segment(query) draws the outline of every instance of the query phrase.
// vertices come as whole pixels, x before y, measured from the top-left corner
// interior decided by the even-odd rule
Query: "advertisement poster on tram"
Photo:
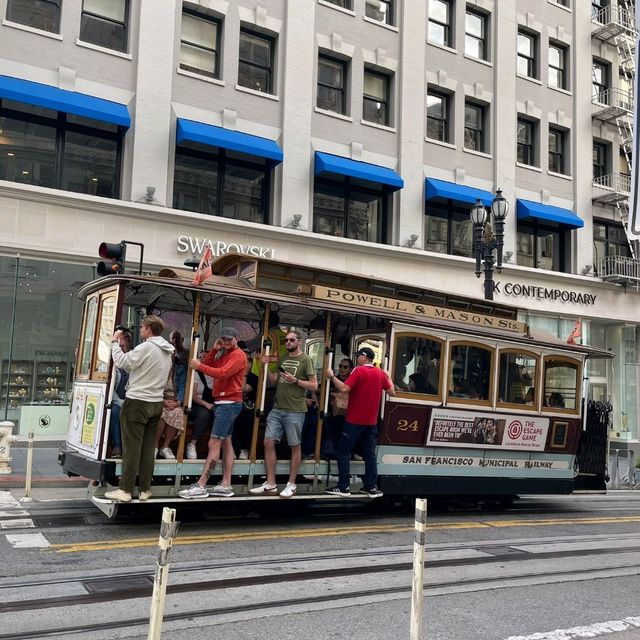
[[[431,414],[428,434],[427,445],[444,445],[454,447],[493,449],[507,449],[523,451],[544,451],[550,419],[536,416],[523,416],[459,411],[447,409],[434,409]]]

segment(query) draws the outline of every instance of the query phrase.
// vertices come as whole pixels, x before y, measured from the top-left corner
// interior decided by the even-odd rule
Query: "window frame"
[[[263,220],[257,223],[268,225],[271,214],[270,208],[273,173],[274,166],[266,161],[262,164],[248,160],[227,157],[227,150],[219,146],[217,152],[213,150],[210,152],[185,146],[176,146],[174,154],[174,172],[172,202],[172,208],[182,211],[190,211],[204,216],[232,220],[236,219],[224,216],[226,165],[256,170],[263,169],[265,174],[264,187],[262,191],[262,198]],[[174,199],[176,191],[175,186],[175,173],[177,165],[176,158],[177,154],[216,163],[216,185],[217,191],[216,214],[209,213],[176,207]]]
[[[452,144],[451,128],[450,124],[451,118],[451,114],[452,94],[442,91],[438,88],[433,88],[427,87],[426,122],[426,130],[425,134],[427,139],[432,141],[443,142],[448,144]],[[429,106],[428,102],[430,96],[443,100],[444,112],[444,117],[442,118],[429,117]],[[443,123],[444,135],[445,140],[442,140],[429,136],[429,121],[431,120],[439,123]]]
[[[348,104],[349,103],[347,91],[349,80],[349,70],[350,64],[349,62],[330,55],[319,50],[318,52],[316,74],[316,108],[341,115],[349,115]],[[342,86],[338,89],[330,85],[325,84],[320,81],[320,75],[319,70],[321,62],[341,67],[342,76]],[[318,102],[320,93],[319,89],[320,85],[334,91],[339,91],[341,96],[341,111],[335,111],[319,105]]]
[[[614,221],[595,218],[593,220],[593,227],[604,227],[605,233],[604,237],[596,237],[595,232],[593,237],[594,249],[594,263],[603,258],[622,256],[631,257],[631,251],[624,227],[623,225]],[[622,234],[624,242],[610,239],[610,233],[613,228]],[[621,253],[611,253],[610,246],[621,247],[625,247],[625,252]],[[604,255],[598,255],[596,247],[596,243],[604,244]]]
[[[387,6],[387,10],[385,15],[388,19],[384,21],[378,20],[368,15],[367,10],[369,6],[369,1],[367,0],[365,2],[365,15],[368,19],[380,24],[391,26],[395,26],[396,13],[395,0],[377,0]]]
[[[222,20],[208,14],[190,8],[183,5],[182,11],[182,15],[186,14],[194,18],[211,23],[216,25],[216,38],[218,45],[218,49],[205,47],[182,38],[182,23],[180,33],[180,45],[184,43],[195,48],[206,51],[215,53],[215,66],[213,75],[205,70],[187,65],[183,65],[180,61],[180,55],[178,55],[178,65],[180,69],[203,76],[219,80],[221,76],[220,71],[220,41],[222,34]]]
[[[259,39],[269,43],[270,51],[269,62],[268,67],[264,67],[251,61],[241,58],[240,53],[240,46],[238,52],[238,67],[237,84],[242,87],[247,89],[268,95],[276,95],[275,88],[275,77],[276,37],[257,31],[246,26],[240,26],[239,37],[241,42],[243,35]],[[255,68],[268,71],[268,90],[262,91],[245,85],[240,82],[241,76],[241,65],[243,64]]]
[[[448,22],[441,22],[431,17],[431,13],[429,10],[429,14],[427,28],[427,41],[438,46],[443,46],[449,48],[453,48],[453,41],[452,37],[453,31],[452,27],[453,19],[453,8],[451,0],[437,0],[447,6]],[[443,28],[444,34],[444,42],[442,43],[429,39],[429,23],[432,23]]]
[[[120,304],[119,299],[120,287],[118,286],[98,292],[98,310],[94,332],[94,336],[92,348],[90,380],[104,382],[108,379],[111,366],[110,350],[107,362],[107,367],[105,371],[98,371],[96,367],[98,363],[98,350],[100,346],[101,328],[105,307],[105,301],[110,298],[114,297],[114,303],[113,322],[109,322],[109,326],[115,325],[119,317]],[[110,336],[108,336],[109,342],[109,351],[110,349]]]
[[[516,63],[516,72],[518,76],[535,80],[539,80],[539,67],[538,63],[539,55],[538,51],[539,39],[538,34],[523,28],[519,27],[517,32]],[[520,52],[519,41],[521,37],[529,39],[531,43],[531,50],[530,54],[524,54]],[[527,70],[525,74],[520,73],[518,62],[522,60],[526,62]]]
[[[388,127],[392,126],[391,110],[392,80],[392,75],[384,73],[365,67],[363,79],[368,74],[380,78],[384,80],[385,94],[384,100],[380,100],[376,97],[371,96],[366,94],[364,90],[365,84],[363,80],[363,96],[362,119],[366,122]],[[368,120],[365,116],[365,104],[367,101],[372,102],[381,102],[384,106],[385,119],[383,123],[379,123],[372,120]]]
[[[538,134],[538,122],[534,120],[518,115],[517,120],[517,126],[516,141],[517,145],[516,154],[516,159],[517,163],[523,166],[539,168],[539,147],[536,143]],[[520,141],[519,136],[519,132],[521,125],[526,125],[529,132],[530,141],[528,143]],[[520,159],[520,148],[527,150],[530,157],[530,163]]]
[[[484,61],[489,61],[489,14],[485,13],[467,5],[465,12],[465,55],[471,58]],[[467,16],[473,16],[481,20],[481,29],[482,33],[480,37],[470,34],[467,29]],[[482,56],[478,57],[468,51],[467,50],[467,37],[481,43]]]
[[[98,324],[100,308],[99,303],[99,292],[95,292],[87,296],[84,302],[83,309],[82,320],[80,329],[78,346],[75,365],[75,372],[74,376],[76,380],[89,380],[93,369],[93,356],[95,345],[95,340],[96,328]],[[89,306],[95,302],[95,312],[93,320],[94,324],[91,336],[91,340],[87,346],[85,342],[87,323],[89,319]],[[89,357],[87,373],[83,372],[82,366],[85,350],[86,345],[91,353]]]
[[[529,268],[540,269],[547,271],[552,271],[558,273],[566,273],[566,246],[567,234],[572,232],[562,229],[559,225],[553,226],[549,224],[541,224],[535,219],[524,222],[518,222],[516,229],[516,264]],[[557,268],[548,269],[544,269],[536,264],[531,266],[522,264],[518,261],[521,254],[519,247],[518,235],[522,233],[533,237],[533,259],[537,261],[538,255],[538,244],[541,232],[551,232],[557,235],[557,243],[558,247],[557,256]],[[555,251],[552,260],[553,264],[556,260]]]
[[[418,330],[401,330],[393,333],[391,344],[391,352],[393,355],[393,360],[391,370],[391,379],[395,388],[395,376],[397,363],[396,352],[397,340],[405,338],[412,338],[430,340],[440,344],[440,360],[438,376],[438,394],[418,393],[396,389],[395,397],[404,400],[416,401],[427,404],[441,404],[443,400],[444,388],[444,376],[446,368],[444,359],[447,354],[447,341],[445,338],[429,333]]]
[[[549,126],[548,133],[549,142],[552,135],[557,136],[560,146],[560,151],[551,151],[551,144],[548,145],[548,170],[559,175],[572,175],[567,169],[567,148],[568,131],[562,128],[553,126]],[[559,159],[560,170],[552,169],[552,157]]]
[[[323,0],[323,2],[334,5],[338,7],[349,11],[353,11],[353,0]]]
[[[499,347],[497,355],[497,385],[499,388],[500,382],[500,359],[503,354],[512,354],[521,355],[535,359],[536,363],[535,368],[535,375],[532,376],[534,389],[540,387],[539,381],[540,379],[540,354],[535,352],[513,346]],[[540,393],[535,393],[535,401],[533,405],[524,404],[509,402],[502,402],[498,399],[500,398],[499,389],[496,395],[496,408],[505,409],[516,409],[519,411],[529,411],[537,413],[540,411],[541,397]]]
[[[486,132],[488,119],[488,106],[467,98],[465,101],[463,148],[473,152],[489,154],[487,144],[488,137]],[[481,125],[480,129],[471,128],[467,126],[466,115],[467,108],[476,109],[480,112]],[[480,138],[480,149],[470,147],[466,146],[467,132],[470,131]]]
[[[485,343],[462,339],[447,340],[447,366],[446,406],[453,406],[457,405],[468,406],[495,407],[496,386],[495,382],[497,346],[490,346]],[[485,351],[490,351],[491,357],[488,378],[488,384],[489,396],[487,400],[480,400],[476,399],[455,397],[450,395],[449,380],[453,381],[453,369],[451,365],[451,359],[453,347],[462,346],[478,348]]]
[[[565,415],[580,415],[582,398],[582,373],[583,363],[581,360],[572,358],[563,354],[548,354],[544,356],[542,363],[542,376],[541,381],[544,401],[541,408],[542,413],[559,413]],[[547,396],[546,377],[548,361],[563,362],[576,366],[575,399],[575,409],[545,406]]]
[[[110,196],[96,196],[112,199],[121,199],[121,192],[124,137],[127,130],[121,126],[117,126],[116,131],[109,131],[93,128],[87,125],[72,122],[68,122],[68,116],[75,116],[62,111],[50,111],[56,114],[55,118],[42,115],[31,114],[4,106],[4,99],[0,98],[0,118],[6,117],[25,122],[56,128],[54,171],[54,179],[55,185],[50,188],[71,193],[84,193],[63,189],[64,177],[64,166],[65,132],[69,132],[83,134],[116,142],[116,163],[114,176],[114,194]]]
[[[60,35],[62,4],[62,0],[39,0],[45,2],[49,5],[53,5],[57,6],[57,20],[55,29],[51,31],[38,27],[33,27],[32,25],[23,23],[9,17],[12,8],[15,2],[19,2],[21,0],[7,0],[6,10],[5,14],[7,21],[17,24],[23,25],[32,29],[46,33],[52,33]]]
[[[86,15],[103,20],[112,24],[122,25],[124,32],[124,49],[119,49],[108,47],[94,43],[88,40],[81,40],[84,42],[88,42],[97,46],[101,46],[110,50],[117,51],[123,53],[129,53],[129,38],[130,4],[130,0],[124,0],[125,5],[124,12],[124,22],[120,22],[92,12],[85,10],[85,0],[82,1],[80,24],[80,33],[82,33],[82,25],[84,16]]]
[[[604,177],[611,174],[611,143],[594,140],[592,142],[592,164],[593,180]],[[602,151],[603,163],[596,165],[593,161],[593,153],[597,150]],[[597,166],[603,168],[604,172],[596,174],[593,169]]]
[[[568,73],[570,68],[569,53],[569,47],[562,43],[556,41],[550,40],[548,44],[548,75],[547,82],[550,87],[563,90],[569,90]],[[551,49],[557,50],[559,52],[560,64],[559,68],[551,64]],[[551,81],[551,71],[554,70],[558,72],[560,79],[560,85],[553,84]]]
[[[454,239],[452,231],[455,216],[462,217],[470,226],[472,235],[473,231],[470,215],[471,204],[468,209],[458,205],[452,200],[446,204],[425,202],[425,228],[424,232],[425,244],[425,250],[442,255],[449,255],[473,258],[473,243],[468,255],[460,253],[453,253],[453,246]],[[447,251],[443,253],[428,248],[428,236],[427,223],[426,218],[429,216],[446,220],[447,224]]]
[[[592,62],[592,99],[596,99],[599,103],[599,96],[611,88],[611,65],[607,62],[593,57]],[[595,72],[596,68],[601,69],[604,82],[604,84],[595,81]],[[594,89],[598,87],[600,91],[595,92]]]

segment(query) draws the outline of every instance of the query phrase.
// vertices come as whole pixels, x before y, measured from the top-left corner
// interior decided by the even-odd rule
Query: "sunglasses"
[[[285,338],[285,342],[287,343],[292,342],[296,342],[299,340],[296,338]]]
[[[349,365],[338,365],[338,368],[342,369],[346,369],[349,368]]]

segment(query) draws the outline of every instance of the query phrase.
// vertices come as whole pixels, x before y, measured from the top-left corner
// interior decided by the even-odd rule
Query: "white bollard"
[[[25,494],[20,500],[20,502],[32,502],[33,500],[31,493],[32,474],[33,464],[33,454],[34,432],[30,431],[28,435],[28,444],[26,468],[25,479]]]
[[[424,550],[426,538],[427,499],[416,499],[415,520],[415,531],[413,565],[413,576],[410,625],[410,640],[422,640],[422,620],[423,598],[424,562]]]
[[[151,605],[148,640],[160,640],[161,636],[163,618],[169,570],[169,558],[171,547],[179,525],[175,520],[177,510],[164,507],[162,515],[162,520],[159,541],[159,551]]]
[[[11,445],[18,440],[13,434],[14,423],[9,421],[0,421],[0,474],[4,475],[8,475],[12,473],[11,464]]]

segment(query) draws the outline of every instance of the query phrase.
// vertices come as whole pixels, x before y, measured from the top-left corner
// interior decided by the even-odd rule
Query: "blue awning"
[[[253,156],[265,158],[279,165],[283,160],[283,151],[275,141],[225,128],[189,120],[178,118],[177,123],[177,144],[186,141],[199,143],[209,146],[220,147]]]
[[[554,222],[569,228],[582,228],[584,224],[583,220],[579,218],[575,212],[571,210],[526,200],[517,199],[517,220],[526,220],[537,219],[549,222]]]
[[[49,109],[76,115],[129,128],[131,124],[131,119],[126,105],[72,91],[60,89],[56,87],[13,77],[0,75],[0,97]]]
[[[404,187],[404,182],[400,175],[393,170],[388,168],[343,157],[320,152],[315,152],[315,174],[335,174],[347,176],[387,186],[393,190],[397,190]]]
[[[494,198],[493,194],[487,191],[472,187],[432,178],[426,178],[425,183],[425,198],[427,201],[438,200],[450,200],[471,205],[475,204],[478,197],[482,202],[486,207],[490,206]]]

